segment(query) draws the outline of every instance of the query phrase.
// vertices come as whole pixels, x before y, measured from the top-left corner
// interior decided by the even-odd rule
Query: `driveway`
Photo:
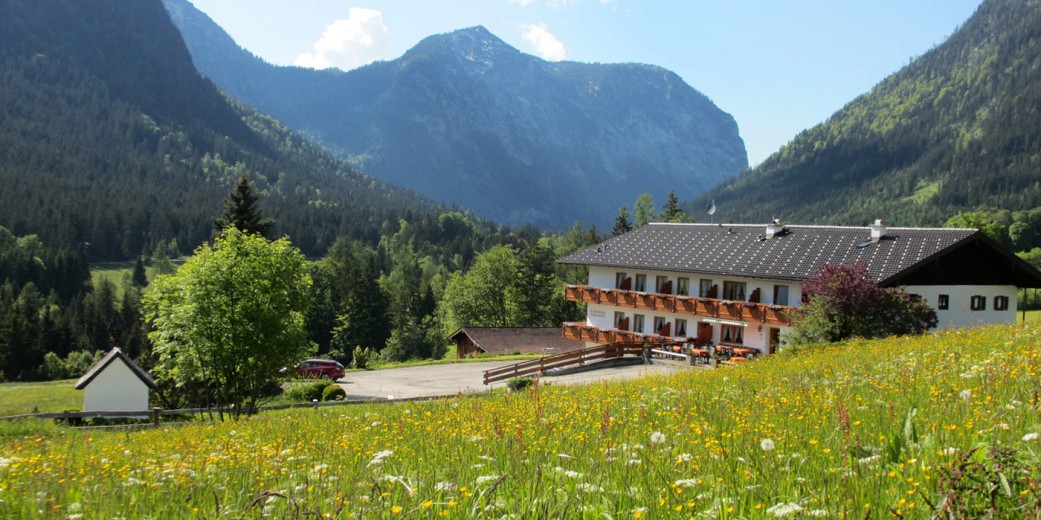
[[[354,372],[350,372],[337,383],[346,391],[348,399],[395,399],[472,393],[505,386],[505,381],[483,385],[483,373],[487,370],[516,363],[516,361],[456,363]],[[559,384],[583,384],[602,380],[632,378],[653,374],[668,373],[689,368],[683,364],[656,360],[652,365],[640,365],[614,366],[555,376],[544,376],[543,381]]]

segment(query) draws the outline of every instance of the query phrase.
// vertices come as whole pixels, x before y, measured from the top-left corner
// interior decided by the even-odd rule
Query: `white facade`
[[[141,411],[148,410],[149,386],[121,360],[116,358],[102,370],[83,388],[84,394],[84,400],[83,411]]]
[[[759,349],[761,353],[771,352],[770,343],[773,336],[775,345],[790,327],[731,320],[721,320],[679,312],[655,311],[608,304],[588,303],[586,324],[604,330],[615,329],[622,319],[628,319],[628,331],[653,335],[661,323],[669,323],[671,337],[682,339],[699,336],[699,327],[712,327],[711,343]],[[680,278],[686,279],[689,297],[708,297],[703,288],[717,286],[717,299],[745,301],[757,288],[760,292],[760,303],[799,306],[802,295],[800,282],[730,276],[589,266],[589,286],[616,290],[620,278],[631,278],[631,290],[656,293],[660,282],[671,282],[670,294],[679,294]],[[937,313],[939,329],[1016,322],[1017,288],[1011,285],[959,285],[955,286],[919,285],[903,287],[906,292],[922,296]],[[723,294],[725,283],[731,286],[731,294]],[[741,293],[734,293],[733,287],[741,287]],[[638,287],[638,275],[644,286]]]
[[[1015,323],[1017,307],[1017,288],[1011,285],[999,286],[967,285],[932,286],[904,286],[906,292],[922,296],[937,313],[938,321],[938,328],[953,328],[1005,323]]]
[[[712,318],[681,312],[672,313],[592,303],[587,306],[587,325],[607,330],[615,328],[619,318],[629,318],[629,331],[641,333],[656,333],[655,323],[660,320],[670,324],[670,332],[677,340],[699,336],[699,327],[712,327],[711,343],[753,348],[762,353],[770,352],[769,344],[772,333],[776,342],[790,327],[726,320],[726,324]],[[619,274],[623,273],[632,280],[631,290],[641,290],[637,285],[637,275],[642,275],[645,285],[642,292],[655,293],[661,276],[664,282],[671,282],[670,294],[677,294],[681,278],[687,280],[688,289],[687,295],[691,297],[708,297],[703,289],[715,285],[718,299],[730,299],[734,301],[746,301],[757,288],[760,292],[760,303],[796,306],[801,298],[801,285],[797,282],[749,278],[745,277],[644,270],[629,268],[613,268],[589,266],[589,286],[615,290]],[[732,295],[724,294],[725,283],[734,283],[741,291]],[[685,330],[681,330],[679,322],[685,322]],[[642,329],[639,323],[642,315]]]

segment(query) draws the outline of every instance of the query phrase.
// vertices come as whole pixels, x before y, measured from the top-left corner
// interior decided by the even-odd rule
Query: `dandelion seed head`
[[[1023,442],[1031,442],[1036,441],[1041,438],[1041,434],[1034,432],[1030,432],[1023,436],[1022,439]]]
[[[771,451],[775,449],[775,444],[773,440],[768,438],[765,438],[760,441],[760,446],[763,451]]]

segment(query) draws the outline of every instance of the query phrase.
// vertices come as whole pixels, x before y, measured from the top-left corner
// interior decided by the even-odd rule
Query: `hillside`
[[[273,413],[221,424],[200,423],[133,431],[81,431],[23,422],[0,427],[0,479],[5,485],[0,517],[32,518],[44,496],[51,511],[82,514],[84,518],[126,517],[197,518],[201,515],[255,517],[329,516],[335,518],[445,517],[450,518],[777,518],[1036,518],[1041,512],[1039,442],[1036,395],[1041,374],[1041,330],[1035,327],[998,326],[884,340],[860,341],[713,370],[690,370],[677,375],[580,386],[542,384],[523,392],[419,402],[371,404]]]
[[[938,225],[957,212],[986,206],[1025,211],[1041,204],[1041,3],[1022,0],[986,0],[966,23],[946,40],[847,105],[822,124],[803,132],[756,168],[702,196],[690,205],[699,215],[713,198],[718,206],[717,221],[764,222],[778,216],[787,222],[856,225],[881,217],[895,225]]]
[[[177,239],[182,248],[191,248],[209,238],[214,217],[222,211],[221,201],[238,175],[248,173],[261,193],[263,209],[277,221],[275,234],[288,234],[308,254],[322,254],[338,234],[377,242],[382,222],[393,222],[410,211],[432,214],[436,206],[413,193],[389,186],[356,171],[322,152],[268,117],[230,101],[196,71],[182,39],[159,0],[124,2],[114,0],[33,2],[0,0],[0,186],[0,224],[19,236],[34,233],[53,247],[87,247],[92,258],[134,258],[161,240]]]
[[[426,38],[396,60],[375,63],[347,72],[270,66],[236,45],[227,34],[185,0],[164,0],[184,38],[200,71],[235,98],[273,116],[373,176],[506,223],[529,223],[560,228],[579,220],[607,227],[622,204],[629,204],[644,191],[663,201],[670,190],[687,199],[741,172],[747,165],[747,156],[734,119],[670,71],[650,65],[547,62],[514,49],[480,26]]]

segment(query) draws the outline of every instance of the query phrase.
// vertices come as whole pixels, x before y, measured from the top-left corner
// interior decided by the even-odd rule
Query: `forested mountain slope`
[[[882,217],[897,225],[939,225],[954,213],[983,206],[1022,210],[1041,206],[1041,2],[1022,0],[986,0],[961,28],[943,42],[847,105],[823,123],[804,132],[756,168],[706,194],[690,205],[700,212],[714,198],[719,210],[714,219],[761,223],[775,217],[798,223],[858,224]]]
[[[548,62],[516,50],[480,26],[426,38],[396,60],[375,63],[347,72],[270,66],[241,48],[211,20],[185,0],[164,0],[181,30],[199,70],[235,98],[279,119],[374,176],[506,223],[527,223],[562,228],[578,219],[607,227],[620,207],[645,191],[662,201],[671,190],[688,199],[747,168],[747,156],[734,119],[667,69],[648,65]]]
[[[184,247],[193,247],[208,238],[229,187],[242,172],[250,175],[261,194],[264,210],[277,221],[274,235],[288,234],[307,254],[319,255],[340,235],[377,241],[383,221],[395,222],[408,212],[433,213],[434,205],[411,192],[383,184],[330,157],[269,118],[231,102],[196,71],[180,35],[159,0],[51,0],[47,2],[0,0],[0,187],[0,224],[19,236],[35,232],[54,247],[74,247],[85,242],[92,258],[133,258],[160,241],[175,238]]]

